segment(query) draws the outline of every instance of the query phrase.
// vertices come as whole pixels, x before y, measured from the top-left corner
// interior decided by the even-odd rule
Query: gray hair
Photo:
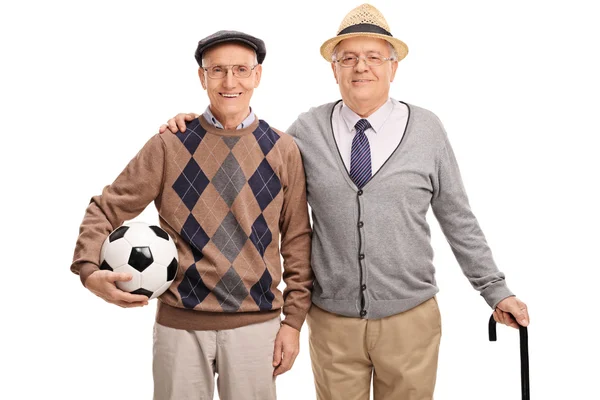
[[[398,59],[398,55],[397,52],[393,46],[390,42],[386,41],[386,43],[388,46],[390,54],[390,57],[396,60]],[[335,62],[337,59],[337,51],[341,41],[334,47],[334,48],[332,52],[332,62]]]

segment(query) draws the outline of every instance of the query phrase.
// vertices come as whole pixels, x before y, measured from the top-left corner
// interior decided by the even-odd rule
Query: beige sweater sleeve
[[[163,141],[158,134],[150,139],[120,174],[112,184],[105,187],[100,195],[92,197],[80,226],[79,233],[75,248],[71,271],[80,275],[81,282],[85,285],[85,281],[90,274],[99,269],[100,253],[102,244],[108,234],[128,220],[132,219],[141,213],[147,205],[158,197],[162,187],[165,153]]]
[[[306,185],[303,165],[299,149],[292,139],[285,156],[286,179],[283,183],[283,205],[280,220],[281,244],[281,254],[284,261],[283,279],[286,285],[283,295],[284,299],[283,312],[285,316],[284,323],[296,329],[300,330],[311,304],[311,294],[314,278],[310,263],[311,239],[311,232],[306,195]]]

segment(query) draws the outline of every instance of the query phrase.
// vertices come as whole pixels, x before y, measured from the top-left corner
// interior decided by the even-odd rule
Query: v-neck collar
[[[407,107],[408,112],[407,121],[403,135],[398,145],[378,170],[365,184],[361,189],[358,188],[350,176],[349,171],[343,161],[335,136],[333,128],[333,116],[336,106],[342,101],[341,99],[336,102],[333,105],[330,112],[329,125],[329,132],[327,132],[326,139],[332,151],[337,154],[336,160],[338,165],[339,170],[348,184],[355,190],[365,190],[383,168],[385,168],[389,160],[398,152],[404,141],[407,134],[409,125],[411,122],[411,108],[409,104],[402,101],[398,101]]]

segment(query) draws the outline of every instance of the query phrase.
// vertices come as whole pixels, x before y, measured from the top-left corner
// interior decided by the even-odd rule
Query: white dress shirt
[[[371,126],[365,133],[369,141],[371,154],[372,176],[377,172],[398,146],[403,136],[408,120],[408,106],[390,97],[383,105],[367,118]],[[350,171],[350,166],[352,141],[356,133],[354,125],[362,118],[342,102],[335,106],[333,113],[332,121],[334,136],[340,153],[347,170]]]

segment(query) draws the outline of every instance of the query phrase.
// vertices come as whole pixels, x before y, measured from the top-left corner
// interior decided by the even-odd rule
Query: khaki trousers
[[[371,379],[373,379],[374,400],[429,400],[433,399],[441,334],[441,320],[437,301],[435,297],[410,310],[387,318],[370,320],[357,318],[344,317],[324,311],[313,304],[307,318],[309,329],[309,346],[318,400],[369,400]]]
[[[276,388],[272,365],[275,339],[280,327],[280,317],[268,321],[233,329],[216,331],[189,331],[171,328],[155,323],[154,330],[153,365],[154,387],[154,400],[212,400],[214,395],[214,378],[218,374],[217,385],[220,400],[276,400]]]

